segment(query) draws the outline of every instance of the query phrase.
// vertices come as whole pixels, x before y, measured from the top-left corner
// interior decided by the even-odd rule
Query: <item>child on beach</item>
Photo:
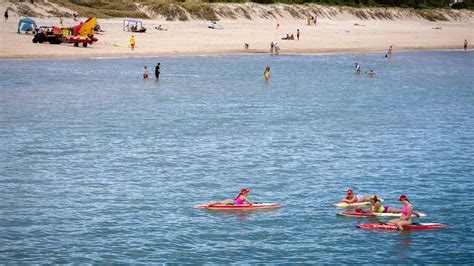
[[[134,49],[136,43],[133,34],[130,39],[130,42],[131,50],[135,50]]]
[[[270,52],[272,56],[274,52],[274,46],[275,48],[274,42],[271,42],[270,48]]]
[[[246,188],[242,188],[240,192],[233,200],[231,199],[227,199],[220,201],[211,201],[207,203],[206,202],[206,207],[208,207],[216,205],[242,205],[246,202],[247,204],[252,205],[253,203],[247,196],[250,191]]]
[[[264,76],[266,81],[268,81],[270,77],[270,68],[271,67],[267,66],[264,72]]]
[[[464,51],[467,51],[468,42],[467,39],[465,39],[464,44]]]
[[[147,66],[144,66],[144,69],[143,78],[146,79],[149,77],[149,72],[148,74]]]

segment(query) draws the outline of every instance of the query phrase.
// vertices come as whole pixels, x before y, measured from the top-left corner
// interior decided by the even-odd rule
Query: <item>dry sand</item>
[[[449,48],[462,49],[464,40],[467,39],[471,45],[474,41],[474,17],[460,22],[434,22],[418,19],[400,21],[382,20],[361,20],[354,17],[346,17],[335,19],[319,18],[317,26],[307,26],[305,20],[286,18],[271,20],[249,20],[243,19],[218,21],[225,28],[221,30],[209,29],[206,21],[172,22],[160,20],[143,20],[148,29],[146,33],[134,33],[137,45],[133,52],[128,44],[132,33],[122,30],[122,19],[97,19],[105,33],[98,35],[99,42],[87,48],[75,47],[70,44],[53,45],[49,44],[32,44],[32,35],[16,34],[19,17],[10,15],[8,22],[0,21],[0,58],[76,58],[172,55],[223,54],[248,53],[268,53],[271,41],[279,41],[282,53],[355,52],[360,51],[386,51],[391,44],[394,50],[419,49],[444,49]],[[59,25],[58,18],[36,18],[37,25]],[[296,35],[297,28],[301,31],[300,40],[281,40],[287,33]],[[63,20],[65,26],[77,25],[69,17]],[[169,31],[159,31],[153,28],[161,23]],[[251,47],[245,51],[243,43],[248,43]],[[275,24],[280,24],[278,31]]]

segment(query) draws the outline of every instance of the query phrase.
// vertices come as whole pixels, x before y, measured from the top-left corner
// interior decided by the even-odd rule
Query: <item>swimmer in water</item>
[[[149,72],[148,74],[147,66],[144,66],[144,69],[143,78],[146,79],[149,77]]]
[[[361,73],[361,69],[359,64],[357,63],[355,63],[356,74],[360,74]]]
[[[268,81],[270,78],[270,67],[267,66],[264,72],[264,76],[266,81]]]
[[[375,76],[375,72],[372,70],[370,70],[367,74],[368,77],[374,77]]]

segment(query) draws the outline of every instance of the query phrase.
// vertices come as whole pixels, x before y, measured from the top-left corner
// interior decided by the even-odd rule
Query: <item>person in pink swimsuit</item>
[[[370,197],[365,195],[354,195],[352,189],[348,189],[345,196],[342,198],[342,202],[343,201],[350,204],[355,203],[365,202],[369,202],[370,201]]]
[[[216,205],[243,205],[245,204],[252,205],[253,203],[247,196],[250,191],[246,188],[242,188],[239,194],[233,199],[227,199],[220,201],[211,201],[207,203],[206,202],[206,207],[208,207]]]
[[[399,197],[399,201],[401,201],[403,205],[402,210],[402,214],[400,218],[391,220],[387,223],[397,225],[397,226],[399,230],[403,230],[403,225],[408,225],[412,224],[411,217],[413,213],[413,207],[406,195],[402,195]]]

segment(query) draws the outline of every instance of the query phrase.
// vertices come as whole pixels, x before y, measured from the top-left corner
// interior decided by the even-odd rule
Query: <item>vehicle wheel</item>
[[[83,43],[83,47],[87,47],[87,43]]]
[[[33,38],[32,42],[35,43],[39,42],[38,41],[37,38]]]
[[[38,40],[39,43],[43,43],[43,40]]]
[[[74,43],[74,47],[78,47],[80,45],[78,43]]]

